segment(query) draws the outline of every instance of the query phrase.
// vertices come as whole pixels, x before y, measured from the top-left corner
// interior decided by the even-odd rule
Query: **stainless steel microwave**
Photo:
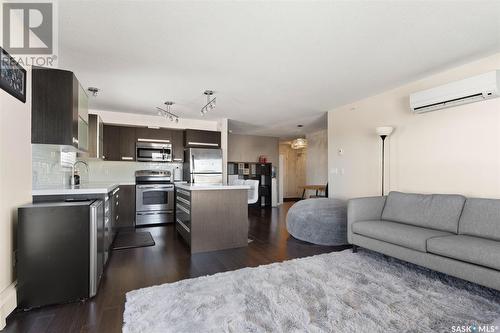
[[[136,161],[155,162],[172,162],[172,143],[152,142],[136,142]]]

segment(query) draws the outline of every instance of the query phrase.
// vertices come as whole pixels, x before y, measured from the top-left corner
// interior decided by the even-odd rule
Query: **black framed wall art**
[[[4,90],[24,103],[26,102],[26,97],[27,73],[25,69],[11,56],[2,48],[0,46],[0,88]]]

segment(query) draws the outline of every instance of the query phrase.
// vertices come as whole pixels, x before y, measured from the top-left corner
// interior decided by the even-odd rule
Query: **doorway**
[[[280,158],[284,159],[283,160],[283,201],[293,201],[300,200],[302,196],[302,188],[306,183],[306,170],[307,148],[297,149],[292,149],[289,142],[280,142],[279,149]]]

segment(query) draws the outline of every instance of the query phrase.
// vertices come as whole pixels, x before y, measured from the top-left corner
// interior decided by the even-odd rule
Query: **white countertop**
[[[250,189],[250,186],[246,185],[221,185],[201,184],[176,184],[175,186],[178,188],[191,191],[200,190],[246,190]]]
[[[100,183],[85,183],[80,185],[70,186],[71,185],[63,186],[49,186],[37,188],[32,190],[32,195],[35,196],[65,195],[92,194],[106,194],[112,191],[120,185],[120,184],[114,183],[108,183],[102,182]],[[127,184],[121,184],[122,186]]]

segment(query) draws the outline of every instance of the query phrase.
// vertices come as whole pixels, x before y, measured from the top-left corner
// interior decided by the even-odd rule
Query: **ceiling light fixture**
[[[211,97],[214,95],[214,91],[212,90],[205,90],[204,93],[207,97],[207,102],[201,109],[201,115],[204,116],[207,112],[212,110],[215,109],[216,103],[216,97]]]
[[[88,87],[87,91],[88,90],[91,93],[93,97],[97,97],[100,90],[99,88],[93,87]]]
[[[294,149],[302,149],[307,147],[307,139],[303,138],[296,138],[298,139],[294,139],[291,143],[291,148]]]
[[[302,137],[301,137],[294,139],[291,143],[291,148],[294,149],[303,149],[307,147],[307,139]],[[298,127],[296,128],[302,129],[304,125],[300,124],[296,126]],[[301,132],[302,132],[302,130],[298,130]]]
[[[160,116],[162,116],[171,121],[175,121],[177,124],[179,121],[179,117],[175,114],[173,113],[171,109],[174,102],[170,101],[166,101],[164,104],[166,105],[166,109],[165,109],[158,107],[157,108],[159,117]]]

